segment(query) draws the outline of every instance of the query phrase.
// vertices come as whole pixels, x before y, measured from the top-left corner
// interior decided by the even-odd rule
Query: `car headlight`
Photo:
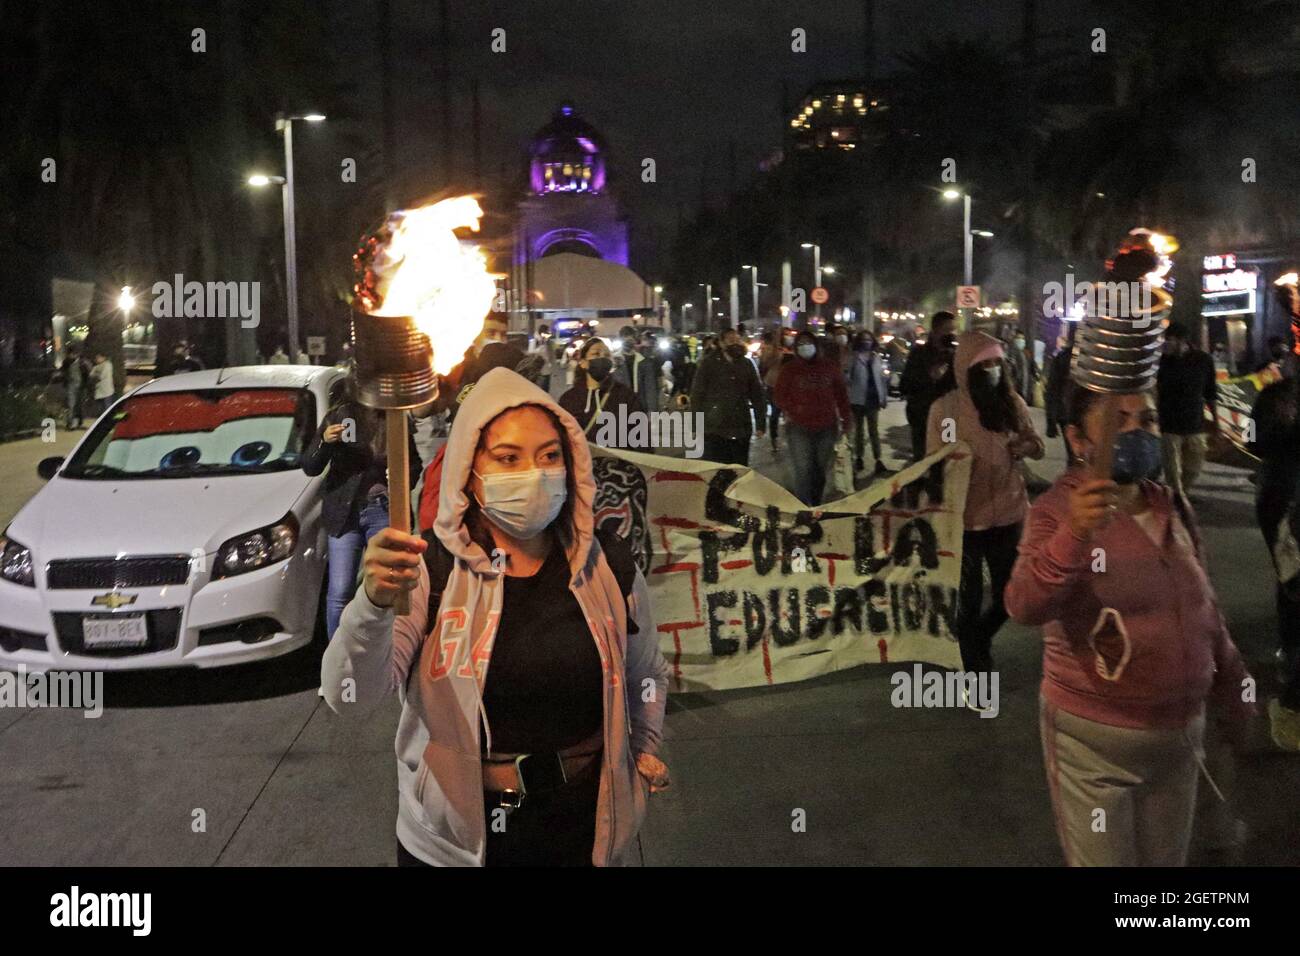
[[[213,579],[233,576],[259,569],[287,558],[293,553],[297,541],[298,524],[293,515],[289,514],[278,523],[234,537],[222,544],[218,552],[213,575]]]
[[[34,574],[30,549],[4,535],[0,535],[0,577],[13,583],[34,588]]]

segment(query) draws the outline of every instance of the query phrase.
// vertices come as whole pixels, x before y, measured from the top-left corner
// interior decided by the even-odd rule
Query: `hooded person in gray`
[[[565,484],[569,506],[551,521],[572,523],[554,538],[562,544],[563,574],[599,656],[600,709],[598,787],[590,862],[599,866],[623,863],[643,822],[648,792],[666,784],[666,769],[658,759],[669,672],[657,644],[645,579],[637,569],[629,593],[622,588],[594,531],[593,504],[596,489],[588,443],[576,421],[545,393],[507,368],[486,373],[463,403],[448,441],[432,546],[448,551],[450,570],[445,581],[430,582],[428,561],[409,568],[410,613],[394,617],[391,591],[367,582],[344,611],[339,627],[322,661],[321,688],[327,704],[338,715],[357,718],[395,692],[402,704],[395,743],[399,799],[396,831],[400,847],[420,862],[435,865],[484,865],[488,841],[484,794],[491,776],[492,727],[483,697],[496,639],[507,627],[528,628],[528,622],[502,620],[507,571],[477,542],[465,516],[472,506],[468,490],[482,434],[507,410],[534,405],[558,423],[569,466]],[[379,549],[397,533],[384,531],[371,544]],[[413,552],[424,542],[402,536]],[[431,590],[437,601],[436,617],[429,614]]]

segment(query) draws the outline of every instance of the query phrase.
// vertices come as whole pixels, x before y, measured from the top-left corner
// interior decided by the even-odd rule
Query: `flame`
[[[1179,242],[1171,235],[1154,232],[1148,232],[1147,237],[1151,247],[1159,257],[1159,266],[1145,275],[1144,279],[1154,287],[1162,289],[1173,264],[1171,256],[1179,249]],[[1139,230],[1135,230],[1129,234],[1135,234]]]
[[[478,245],[460,241],[453,230],[466,227],[477,233],[483,212],[475,196],[459,196],[401,213],[390,220],[392,231],[375,271],[390,274],[382,301],[372,314],[390,316],[411,316],[419,330],[428,336],[433,347],[435,372],[446,374],[454,367],[479,334],[496,294],[495,275],[488,270],[486,257]]]
[[[1274,283],[1277,286],[1295,286],[1300,285],[1300,274],[1294,271],[1282,275],[1277,278]]]

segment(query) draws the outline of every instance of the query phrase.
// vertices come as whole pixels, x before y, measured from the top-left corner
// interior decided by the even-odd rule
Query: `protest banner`
[[[1248,450],[1252,410],[1260,392],[1270,384],[1281,379],[1281,375],[1276,366],[1268,366],[1262,371],[1239,377],[1218,380],[1217,421],[1219,432],[1227,441],[1211,444],[1206,457],[1210,462],[1254,469],[1259,460]],[[1205,416],[1209,420],[1208,408]]]
[[[964,507],[970,467],[968,447],[958,442],[891,477],[815,510],[807,507],[779,485],[750,468],[593,447],[596,481],[595,522],[627,539],[648,583],[655,622],[675,692],[750,687],[796,681],[868,663],[919,661],[957,668],[961,662],[953,629],[960,575]]]

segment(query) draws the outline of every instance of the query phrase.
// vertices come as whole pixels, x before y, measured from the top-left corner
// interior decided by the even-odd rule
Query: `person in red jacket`
[[[836,440],[846,432],[853,421],[844,376],[838,363],[820,355],[817,340],[810,331],[804,330],[796,335],[794,355],[781,365],[772,397],[786,418],[789,455],[793,474],[793,494],[809,506],[820,506]]]
[[[1095,393],[1071,384],[1066,401],[1067,430],[1075,462],[1033,505],[1004,600],[1013,620],[1044,627],[1040,725],[1050,793],[1060,841],[1070,866],[1185,865],[1191,840],[1199,766],[1203,768],[1207,698],[1218,703],[1215,716],[1227,720],[1240,741],[1254,708],[1246,692],[1248,675],[1218,607],[1206,570],[1193,514],[1184,497],[1154,480],[1162,465],[1156,405],[1150,392],[1121,397],[1113,479],[1094,478],[1087,469],[1102,431],[1104,410]]]

